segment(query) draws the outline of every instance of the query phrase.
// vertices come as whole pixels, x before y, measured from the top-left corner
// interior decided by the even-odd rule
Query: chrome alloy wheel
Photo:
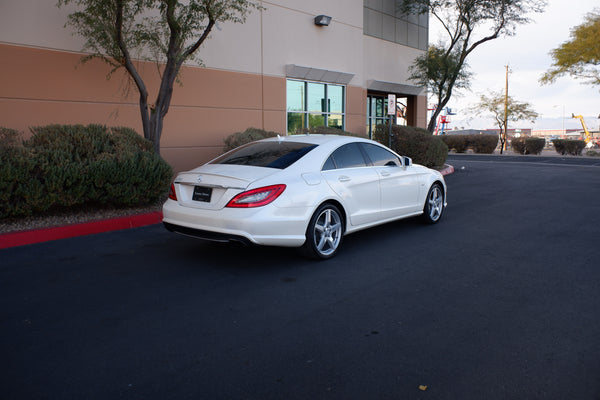
[[[428,215],[428,219],[432,222],[437,222],[440,218],[442,214],[444,205],[444,197],[441,188],[436,183],[431,189],[428,195],[426,207],[426,211]]]
[[[332,255],[337,249],[340,243],[343,234],[341,217],[336,209],[327,207],[321,211],[316,220],[314,225],[313,234],[315,249],[321,257],[326,257]]]

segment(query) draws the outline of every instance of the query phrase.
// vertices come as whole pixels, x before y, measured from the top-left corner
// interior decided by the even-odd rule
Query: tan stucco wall
[[[121,73],[115,74],[111,80],[105,80],[109,68],[97,60],[81,65],[78,54],[18,46],[0,45],[0,59],[11,60],[0,65],[0,125],[21,130],[27,132],[29,127],[54,123],[67,124],[79,123],[83,124],[98,123],[113,126],[130,126],[142,133],[136,88],[132,87],[128,96],[122,94],[127,81]],[[166,117],[161,144],[164,157],[178,169],[191,167],[219,154],[225,137],[234,132],[243,130],[251,126],[285,132],[285,79],[186,66],[181,74],[182,86],[176,86],[170,110]],[[156,93],[158,82],[154,65],[141,63],[140,67],[150,93]]]
[[[105,79],[109,68],[98,60],[81,65],[79,54],[20,46],[0,45],[0,59],[11,61],[0,65],[0,125],[28,132],[29,127],[50,124],[82,124],[97,123],[112,126],[131,126],[142,135],[137,91],[133,86],[126,97],[123,91],[127,84],[124,74],[118,73],[109,80]],[[254,127],[286,133],[286,78],[274,77],[196,67],[185,67],[181,74],[182,86],[175,86],[171,107],[165,119],[161,145],[162,156],[178,170],[192,168],[220,154],[224,138],[232,133]],[[347,130],[358,133],[364,132],[365,124],[366,91],[362,88],[347,86]],[[138,63],[150,92],[156,94],[158,82],[155,66],[147,63]]]

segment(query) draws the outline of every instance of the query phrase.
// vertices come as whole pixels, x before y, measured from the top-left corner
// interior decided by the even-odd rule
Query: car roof
[[[294,135],[280,136],[263,139],[263,141],[271,141],[294,142],[315,144],[320,145],[333,142],[341,144],[342,143],[358,141],[371,142],[369,139],[355,136],[342,135],[328,134],[302,134],[298,135]]]

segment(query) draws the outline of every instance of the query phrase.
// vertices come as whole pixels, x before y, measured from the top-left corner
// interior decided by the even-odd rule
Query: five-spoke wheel
[[[425,203],[423,211],[423,217],[426,222],[431,224],[435,223],[439,221],[443,213],[444,209],[444,197],[443,190],[439,183],[434,183],[431,187],[428,193]]]
[[[313,215],[308,226],[306,234],[306,241],[303,247],[304,253],[313,258],[326,259],[333,257],[337,252],[343,238],[344,230],[342,215],[338,208],[332,204],[322,204]]]

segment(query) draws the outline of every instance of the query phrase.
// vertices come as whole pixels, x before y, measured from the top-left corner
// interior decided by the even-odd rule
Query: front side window
[[[210,162],[212,164],[224,164],[243,165],[284,169],[293,164],[317,146],[313,144],[281,141],[270,141],[266,142],[254,142],[238,148]]]
[[[292,80],[287,80],[286,96],[287,100],[287,133],[292,134],[305,129],[323,126],[333,127],[344,130],[345,104],[345,87],[342,85]]]

